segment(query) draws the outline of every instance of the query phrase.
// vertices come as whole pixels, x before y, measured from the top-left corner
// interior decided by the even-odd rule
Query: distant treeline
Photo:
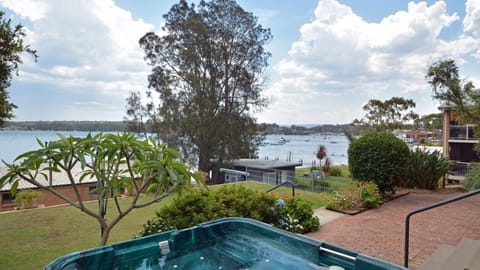
[[[109,132],[119,132],[127,130],[127,124],[122,121],[22,121],[18,122],[7,122],[5,128],[9,130],[42,130],[65,131],[76,131]]]
[[[5,129],[12,130],[42,130],[65,131],[81,131],[114,132],[120,132],[128,130],[128,126],[126,122],[120,121],[14,121],[6,123]],[[277,124],[269,124],[263,123],[258,125],[263,134],[274,134],[297,135],[306,135],[318,133],[335,133],[352,132],[356,131],[357,127],[349,124],[333,125],[304,126],[298,125],[284,126],[280,126]]]

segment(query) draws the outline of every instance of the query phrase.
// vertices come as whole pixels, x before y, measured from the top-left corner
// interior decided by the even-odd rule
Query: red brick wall
[[[66,202],[49,192],[44,190],[38,189],[33,189],[41,194],[40,195],[36,202],[40,206],[50,206],[62,204],[65,204]],[[97,195],[90,195],[89,186],[96,187],[96,183],[91,183],[89,184],[83,184],[77,185],[78,190],[82,200],[84,201],[88,201],[97,199]],[[71,186],[61,186],[59,187],[55,187],[56,190],[76,202],[78,201],[74,191]],[[2,200],[2,196],[0,196],[0,211],[4,211],[13,210],[17,207],[15,203],[11,204],[3,204]],[[4,192],[9,192],[8,190]]]

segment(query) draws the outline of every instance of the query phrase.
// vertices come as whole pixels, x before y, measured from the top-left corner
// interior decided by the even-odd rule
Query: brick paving
[[[353,216],[347,215],[332,221],[324,225],[316,232],[308,234],[308,236],[361,253],[395,263],[403,266],[405,219],[407,213],[418,208],[461,194],[455,191],[444,191],[436,192],[412,190],[409,194],[384,204],[380,208],[366,211]],[[415,269],[420,265],[439,247],[443,244],[457,245],[464,238],[480,240],[480,194],[466,199],[425,212],[417,214],[410,219],[410,256],[409,269]]]

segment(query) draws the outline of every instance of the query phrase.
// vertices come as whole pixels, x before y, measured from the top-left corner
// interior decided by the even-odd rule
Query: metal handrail
[[[335,255],[342,258],[347,259],[354,262],[356,261],[356,258],[352,256],[330,249],[324,247],[320,247],[319,250],[322,251]]]
[[[459,195],[439,202],[425,207],[419,208],[408,213],[406,217],[405,228],[405,235],[404,258],[404,266],[408,268],[409,246],[409,234],[410,220],[411,216],[415,215],[415,214],[429,210],[435,208],[460,200],[479,194],[480,194],[480,189],[478,189],[465,194]]]
[[[287,181],[285,182],[284,182],[266,191],[268,193],[282,186],[286,185],[290,185],[292,189],[292,197],[296,196],[295,195],[295,183],[291,181]]]

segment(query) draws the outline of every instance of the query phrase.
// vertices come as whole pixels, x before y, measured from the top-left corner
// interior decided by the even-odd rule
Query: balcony
[[[450,126],[450,135],[449,139],[452,140],[476,140],[480,139],[478,137],[474,135],[474,130],[476,126],[472,125],[461,125],[463,126],[457,125],[459,126]]]

